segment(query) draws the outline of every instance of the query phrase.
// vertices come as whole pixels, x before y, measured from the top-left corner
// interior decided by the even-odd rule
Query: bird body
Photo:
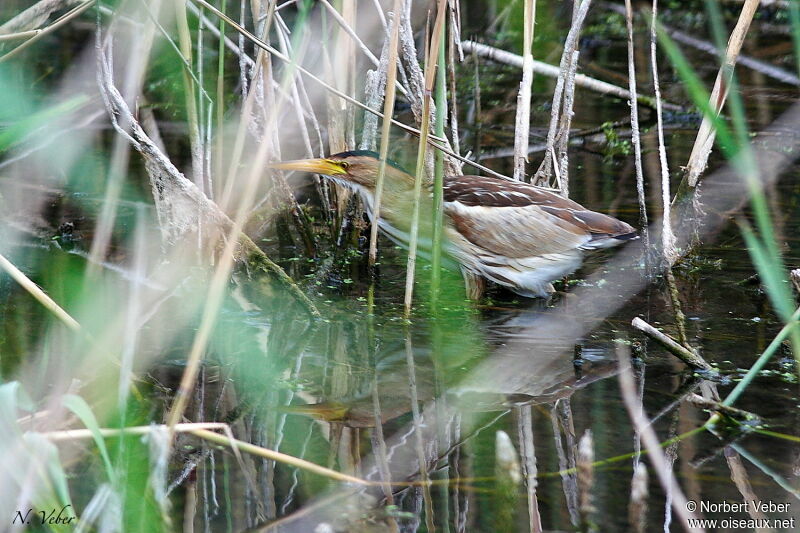
[[[464,176],[445,176],[443,185],[445,251],[469,273],[486,278],[523,296],[545,297],[553,292],[551,282],[572,272],[580,266],[585,251],[611,247],[637,237],[635,230],[627,224],[607,215],[592,211],[551,191],[522,182],[468,175]],[[359,193],[363,199],[370,220],[374,223],[375,192],[379,161],[375,152],[355,151],[336,154],[328,158],[284,162],[272,166],[280,169],[308,171],[318,173]],[[378,223],[381,230],[397,243],[406,244],[409,239],[413,201],[414,178],[395,164],[387,162]],[[429,215],[420,219],[419,242],[422,248],[430,248],[432,221]],[[422,201],[421,213],[432,213],[432,185],[428,183]]]

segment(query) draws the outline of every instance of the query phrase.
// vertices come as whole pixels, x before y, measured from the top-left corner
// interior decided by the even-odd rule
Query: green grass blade
[[[800,0],[790,0],[788,9],[793,43],[794,47],[795,58],[797,65],[798,73],[800,73]]]
[[[656,22],[659,42],[667,54],[672,64],[685,84],[688,94],[700,111],[711,120],[716,131],[717,141],[722,151],[728,159],[733,159],[738,151],[738,146],[729,127],[721,115],[717,114],[710,104],[710,95],[686,58],[675,43],[658,22]]]
[[[52,106],[37,112],[21,120],[14,122],[0,133],[0,154],[24,138],[29,134],[59,118],[64,116],[80,107],[88,101],[88,97],[83,96],[79,96]]]
[[[116,475],[106,445],[105,440],[100,431],[100,427],[95,416],[87,402],[80,396],[68,394],[64,396],[62,401],[64,406],[75,414],[90,431],[102,457],[108,478],[113,484],[116,480]]]

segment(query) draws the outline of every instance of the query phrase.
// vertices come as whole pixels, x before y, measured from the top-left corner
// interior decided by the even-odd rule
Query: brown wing
[[[449,215],[454,227],[465,239],[487,251],[509,257],[527,257],[566,252],[582,247],[592,247],[591,242],[596,239],[636,235],[632,227],[610,216],[587,210],[577,203],[546,190],[523,183],[476,176],[461,176],[447,179],[444,185],[445,212]]]

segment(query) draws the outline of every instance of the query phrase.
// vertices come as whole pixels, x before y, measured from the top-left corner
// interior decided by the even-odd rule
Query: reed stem
[[[432,273],[431,282],[431,310],[435,313],[437,309],[441,280],[441,270],[443,235],[443,193],[444,171],[444,154],[437,150],[435,154],[433,197]],[[445,137],[445,126],[447,111],[445,47],[445,39],[441,39],[439,44],[438,57],[438,68],[436,74],[436,105],[435,132],[438,137]]]
[[[413,198],[413,209],[409,245],[404,303],[404,318],[409,320],[411,312],[418,240],[421,192],[423,180],[428,181],[425,177],[425,165],[430,123],[430,111],[431,99],[435,78],[435,74],[442,31],[444,24],[444,15],[446,11],[446,0],[439,0],[437,16],[435,21],[431,43],[429,48],[425,68],[424,89],[420,133],[420,138],[416,168]]]

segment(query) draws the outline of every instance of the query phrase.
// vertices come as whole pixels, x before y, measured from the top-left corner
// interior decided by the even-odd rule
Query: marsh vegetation
[[[800,165],[800,4],[796,1],[674,1],[396,0],[6,0],[0,6],[0,520],[0,529],[43,531],[582,531],[727,530],[734,519],[754,529],[792,530],[800,512],[800,329]],[[640,239],[584,256],[582,268],[558,281],[550,298],[526,298],[462,272],[448,252],[445,178],[463,173],[529,182],[638,228]],[[406,239],[389,239],[366,214],[381,209],[330,178],[275,168],[280,161],[316,158],[367,149],[383,161],[376,179],[401,166],[415,180],[406,213]]]

